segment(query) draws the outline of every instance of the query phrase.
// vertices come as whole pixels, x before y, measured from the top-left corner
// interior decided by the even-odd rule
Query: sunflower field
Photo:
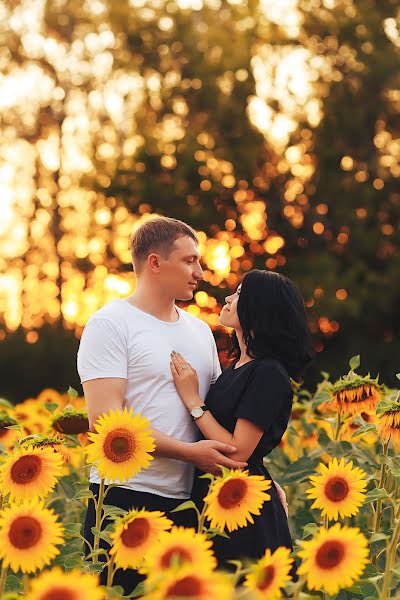
[[[218,570],[213,551],[213,538],[246,526],[268,500],[271,482],[244,472],[224,469],[219,477],[210,476],[210,486],[202,512],[188,500],[178,509],[197,511],[198,528],[192,529],[174,526],[167,513],[135,509],[127,512],[107,504],[108,481],[129,478],[149,465],[155,448],[150,421],[125,409],[101,416],[94,432],[89,432],[84,400],[71,388],[63,395],[49,388],[13,407],[6,399],[0,399],[0,557],[1,561],[0,598],[11,600],[22,597],[32,600],[98,600],[141,596],[147,600],[179,599],[210,600],[272,600],[280,598],[357,600],[383,600],[400,597],[400,457],[400,392],[380,384],[378,378],[360,374],[360,358],[352,357],[349,371],[335,382],[324,372],[314,394],[296,384],[292,417],[282,443],[264,460],[269,472],[286,490],[294,551],[281,547],[256,561],[236,562],[231,573]],[[127,597],[114,581],[116,571],[132,567],[144,575],[144,581]],[[88,500],[95,500],[96,518],[92,543],[83,538],[83,522]],[[88,488],[90,466],[95,463],[102,478],[98,500]]]

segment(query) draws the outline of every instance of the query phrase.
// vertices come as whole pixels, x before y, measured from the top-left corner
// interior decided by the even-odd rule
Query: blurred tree
[[[3,139],[13,126],[17,137],[33,148],[36,167],[35,204],[30,229],[30,246],[12,260],[17,271],[25,260],[26,277],[41,282],[36,292],[32,282],[24,288],[28,297],[37,296],[35,322],[22,324],[25,330],[63,318],[65,327],[79,331],[90,313],[115,294],[127,294],[130,288],[128,232],[143,214],[158,212],[186,220],[203,233],[202,242],[206,269],[203,289],[208,295],[192,305],[212,326],[223,295],[251,268],[277,269],[296,280],[305,297],[319,358],[307,381],[313,383],[322,368],[339,375],[346,367],[348,357],[361,351],[363,368],[381,372],[385,381],[394,385],[399,350],[397,309],[400,292],[397,284],[400,198],[397,182],[400,175],[399,15],[397,1],[338,0],[334,3],[309,0],[281,4],[268,0],[241,3],[218,0],[158,3],[129,1],[67,2],[47,2],[43,28],[28,32],[9,25],[9,68],[38,66],[51,85],[51,102],[37,94],[30,119],[19,119],[27,112],[10,110],[3,119]],[[40,223],[48,225],[54,259],[50,269],[46,255],[49,239],[39,253],[32,253]],[[58,297],[58,309],[43,317],[43,306],[50,305],[43,285],[51,278],[53,303]],[[19,332],[7,336],[0,346],[0,358],[24,338]],[[63,338],[62,328],[41,330],[39,336]],[[67,378],[75,381],[74,361],[68,361]],[[57,164],[49,158],[51,148],[60,156]],[[33,311],[26,300],[25,315]],[[34,354],[37,344],[26,347]]]

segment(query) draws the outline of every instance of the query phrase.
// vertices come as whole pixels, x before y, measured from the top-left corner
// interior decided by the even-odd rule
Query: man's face
[[[179,300],[191,300],[196,289],[199,281],[203,279],[203,271],[200,265],[200,256],[197,243],[191,237],[187,236],[180,236],[173,244],[172,249],[167,259],[160,257],[159,262],[160,269],[159,274],[159,281],[165,291],[173,298]]]

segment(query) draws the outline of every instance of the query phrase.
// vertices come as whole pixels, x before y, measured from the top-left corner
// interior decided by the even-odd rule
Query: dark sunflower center
[[[259,576],[258,582],[257,584],[257,588],[263,591],[264,590],[268,588],[271,584],[274,578],[275,574],[275,569],[273,565],[269,565],[263,569]]]
[[[61,585],[55,585],[41,596],[41,600],[79,600],[78,593]]]
[[[141,518],[137,518],[130,522],[126,529],[122,532],[121,537],[121,541],[126,547],[133,548],[138,546],[145,542],[149,534],[150,530],[150,526],[147,519]]]
[[[12,465],[10,474],[12,479],[14,483],[21,484],[27,484],[31,482],[39,476],[41,470],[42,462],[38,456],[33,454],[29,454],[19,458],[16,462]]]
[[[344,557],[345,553],[343,544],[339,541],[334,540],[330,540],[322,544],[318,551],[316,555],[316,562],[318,566],[322,569],[332,569],[341,563]]]
[[[163,556],[161,562],[162,567],[166,569],[170,567],[173,562],[175,558],[180,564],[184,562],[191,562],[191,556],[187,550],[181,547],[177,546],[169,549]]]
[[[113,462],[119,463],[127,460],[131,458],[135,448],[134,437],[129,430],[122,428],[117,428],[108,434],[105,439],[103,448],[106,457]]]
[[[193,576],[186,576],[173,584],[167,591],[166,598],[170,598],[181,597],[185,598],[196,597],[200,595],[202,591],[202,587],[201,583],[197,577]]]
[[[334,502],[338,502],[344,500],[348,494],[349,490],[348,484],[343,478],[339,477],[333,477],[326,483],[325,488],[325,493],[328,499]]]
[[[28,516],[20,516],[12,522],[8,535],[10,543],[16,548],[24,550],[35,546],[41,538],[42,528],[39,522],[35,518]]]
[[[246,482],[242,479],[230,479],[222,486],[218,495],[218,500],[220,505],[225,509],[231,509],[237,506],[242,501],[246,494],[247,490],[247,486]]]

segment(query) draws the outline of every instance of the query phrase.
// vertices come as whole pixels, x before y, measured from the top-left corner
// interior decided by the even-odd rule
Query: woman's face
[[[233,328],[236,330],[241,329],[241,328],[237,312],[237,306],[240,293],[241,289],[241,283],[237,289],[235,293],[225,298],[226,303],[222,309],[219,318],[219,323],[224,326]]]

